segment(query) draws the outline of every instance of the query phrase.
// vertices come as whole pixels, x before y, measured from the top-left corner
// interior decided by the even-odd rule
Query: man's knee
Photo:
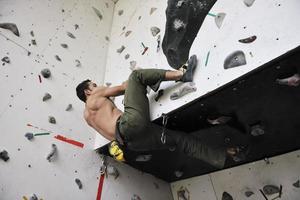
[[[132,72],[129,77],[129,79],[134,80],[140,80],[142,73],[143,70],[141,69],[136,70],[132,71]]]

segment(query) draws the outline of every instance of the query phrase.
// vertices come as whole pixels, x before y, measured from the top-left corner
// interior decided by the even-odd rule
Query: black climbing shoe
[[[192,55],[189,59],[187,63],[187,68],[182,77],[179,81],[186,82],[192,82],[193,80],[194,71],[197,66],[197,57],[196,55]]]

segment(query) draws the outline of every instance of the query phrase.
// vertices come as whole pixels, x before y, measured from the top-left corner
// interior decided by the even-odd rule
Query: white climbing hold
[[[125,12],[123,10],[119,10],[118,13],[119,17],[120,16]]]
[[[100,20],[104,19],[103,18],[102,14],[101,13],[97,8],[93,7],[92,7],[94,11]]]
[[[183,84],[179,90],[171,94],[170,98],[171,100],[175,100],[189,93],[194,92],[197,90],[197,89],[194,82],[187,82]]]
[[[76,67],[81,67],[82,66],[80,60],[76,59],[75,61],[76,65]]]

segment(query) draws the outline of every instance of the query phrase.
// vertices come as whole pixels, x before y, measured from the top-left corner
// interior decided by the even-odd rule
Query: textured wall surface
[[[1,158],[0,163],[0,200],[23,199],[28,199],[34,194],[40,199],[96,199],[100,176],[99,170],[101,165],[100,159],[94,150],[95,131],[88,127],[83,118],[83,111],[84,105],[76,96],[75,88],[80,81],[89,78],[103,84],[104,74],[114,7],[114,3],[109,0],[75,0],[53,0],[49,1],[31,0],[0,0],[0,23],[15,23],[19,31],[19,36],[4,28],[0,28],[0,89],[1,93],[0,108],[0,128],[1,132],[0,147]],[[120,166],[112,161],[108,163],[119,168],[120,176],[115,180],[112,175],[104,179],[102,199],[130,199],[135,193],[150,200],[152,195],[159,199],[172,199],[169,185],[151,176],[141,173],[126,166]],[[47,79],[42,76],[41,71],[44,67],[50,69],[52,76]],[[56,145],[57,151],[49,162],[46,158],[51,152],[52,144]],[[56,139],[57,134],[72,140],[75,145]],[[56,124],[48,123],[48,116],[55,116]],[[29,140],[25,137],[26,133],[35,134],[34,139]],[[42,100],[45,93],[49,93],[52,98],[45,101]],[[76,183],[74,179],[80,179],[82,184],[81,190]],[[5,161],[3,150],[8,152],[9,160]],[[66,112],[68,104],[72,104],[72,108]],[[98,9],[97,14],[93,8]],[[120,190],[114,189],[116,185]]]
[[[281,199],[288,200],[296,200],[300,198],[299,178],[300,178],[299,170],[300,166],[300,151],[299,150],[290,153],[252,163],[229,169],[202,176],[171,183],[171,186],[174,199],[178,199],[178,191],[186,189],[190,200],[196,199],[217,200],[222,199],[223,193],[226,192],[234,199],[239,200],[265,200],[266,198],[271,199],[275,198],[279,196],[279,192],[275,190],[275,194],[269,195],[264,189],[265,186],[270,185],[280,189],[280,185],[282,186]],[[246,192],[251,195],[247,198]]]

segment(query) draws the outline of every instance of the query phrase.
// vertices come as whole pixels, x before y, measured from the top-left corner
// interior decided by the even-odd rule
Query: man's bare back
[[[122,111],[118,109],[115,105],[109,98],[111,96],[117,96],[123,94],[125,90],[126,86],[125,84],[110,88],[101,86],[96,88],[96,84],[92,83],[91,84],[92,91],[87,100],[84,112],[84,117],[88,124],[92,127],[103,136],[107,139],[111,141],[115,139],[115,134],[116,122],[118,118],[122,115]]]

